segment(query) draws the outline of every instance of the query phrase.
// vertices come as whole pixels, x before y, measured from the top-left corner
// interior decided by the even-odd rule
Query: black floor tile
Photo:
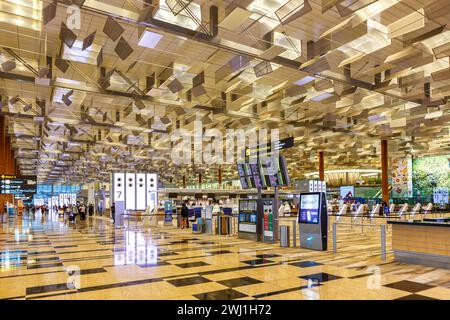
[[[145,268],[150,267],[154,267],[170,265],[171,264],[165,261],[158,261],[156,262],[150,262],[143,264],[136,264],[140,267]]]
[[[150,279],[147,279],[139,280],[124,282],[109,284],[101,285],[90,287],[82,287],[78,289],[77,288],[77,292],[90,292],[100,290],[110,289],[122,287],[126,287],[131,286],[157,282],[164,281],[160,278],[154,278]]]
[[[385,285],[383,286],[387,287],[400,290],[405,291],[412,293],[416,293],[418,292],[432,288],[434,287],[426,284],[424,284],[406,280],[403,280]]]
[[[56,251],[36,251],[34,252],[28,252],[28,256],[33,255],[47,255],[56,254]]]
[[[316,283],[321,283],[325,282],[342,278],[343,277],[333,275],[326,273],[315,273],[317,274],[313,274],[302,276],[300,276],[298,277],[307,280],[311,280]]]
[[[417,294],[412,294],[400,298],[394,299],[397,300],[440,300],[438,299],[433,298],[425,296],[424,296]]]
[[[102,273],[107,272],[104,268],[90,268],[92,269],[88,269],[80,270],[80,275],[94,274],[98,273]]]
[[[157,255],[161,257],[169,256],[178,255],[177,253],[173,252],[159,252]]]
[[[241,262],[246,264],[253,265],[257,265],[270,263],[275,262],[270,260],[264,259],[253,259],[255,260],[241,261]]]
[[[259,254],[255,256],[258,258],[263,259],[276,257],[280,257],[282,255],[277,254],[269,253],[267,254]]]
[[[321,265],[323,264],[312,261],[299,261],[301,262],[289,263],[290,265],[299,267],[303,268],[317,266]]]
[[[64,265],[61,263],[53,263],[51,264],[35,264],[29,265],[28,264],[27,269],[33,269],[46,268],[57,267],[61,267]]]
[[[167,280],[169,283],[177,287],[184,286],[199,284],[204,283],[211,282],[211,280],[205,278],[200,276],[193,276],[195,277],[184,278],[171,280]]]
[[[59,283],[61,284],[56,284],[41,286],[31,287],[26,289],[26,295],[38,294],[45,293],[53,292],[57,291],[70,290],[70,288],[68,288],[67,283]]]
[[[262,281],[253,278],[247,277],[243,277],[241,278],[229,279],[220,281],[216,281],[219,283],[223,285],[231,288],[249,285],[260,283],[262,283]]]
[[[101,245],[106,245],[115,244],[119,244],[122,242],[110,241],[98,241],[97,243]]]
[[[196,262],[186,263],[179,264],[176,264],[176,266],[183,268],[190,268],[195,267],[206,266],[210,264],[200,261]]]
[[[218,250],[220,251],[216,251],[206,252],[207,257],[208,256],[222,254],[226,254],[231,253],[233,252],[226,250]]]
[[[31,261],[36,261],[37,263],[41,262],[52,261],[58,261],[60,260],[59,257],[48,257],[44,258],[31,258]]]
[[[198,294],[192,295],[195,297],[200,300],[232,300],[240,298],[247,297],[248,296],[238,291],[231,289],[223,289],[225,290],[221,290],[212,292]]]
[[[304,289],[308,289],[319,286],[321,286],[317,284],[312,284],[314,285],[309,285],[292,288],[284,289],[270,292],[254,295],[253,297],[257,299],[260,298],[276,295],[286,293],[298,291],[300,291]]]
[[[200,244],[204,245],[211,244],[215,244],[215,242],[211,241],[199,241],[201,242],[196,242],[196,244]]]
[[[188,240],[180,240],[178,241],[172,241],[167,244],[171,244],[169,245],[177,244],[183,244],[188,243]]]

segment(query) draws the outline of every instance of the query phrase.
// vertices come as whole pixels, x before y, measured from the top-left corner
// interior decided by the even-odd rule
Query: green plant
[[[450,187],[450,170],[448,161],[449,157],[448,155],[444,155],[440,156],[436,156],[417,158],[413,160],[413,188],[420,191],[422,196],[428,196],[433,194],[433,189],[436,187]]]

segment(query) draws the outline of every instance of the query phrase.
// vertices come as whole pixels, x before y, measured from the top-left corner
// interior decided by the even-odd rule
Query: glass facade
[[[42,184],[38,184],[37,187],[37,192],[35,196],[34,195],[34,199],[47,199],[52,196],[57,196],[60,194],[75,194],[79,192],[83,186],[79,185],[60,185]]]

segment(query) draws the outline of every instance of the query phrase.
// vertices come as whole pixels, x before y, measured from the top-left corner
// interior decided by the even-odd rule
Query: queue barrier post
[[[281,225],[283,226],[280,226],[280,246],[283,247],[289,247],[290,245],[290,227],[285,225]]]
[[[296,241],[297,237],[296,235],[297,231],[296,233],[297,224],[295,219],[293,222],[293,247],[296,247]]]
[[[383,261],[387,260],[386,259],[386,230],[385,225],[381,225],[381,256]]]
[[[333,253],[336,253],[337,251],[337,223],[335,222],[334,221],[332,229],[333,237]]]

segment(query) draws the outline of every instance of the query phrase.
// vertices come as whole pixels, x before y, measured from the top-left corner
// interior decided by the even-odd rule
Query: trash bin
[[[215,234],[224,235],[229,235],[231,230],[231,221],[230,216],[222,215],[218,215],[217,218],[217,233]]]
[[[281,226],[280,227],[280,246],[283,247],[290,247],[290,227],[288,226],[283,225]]]

